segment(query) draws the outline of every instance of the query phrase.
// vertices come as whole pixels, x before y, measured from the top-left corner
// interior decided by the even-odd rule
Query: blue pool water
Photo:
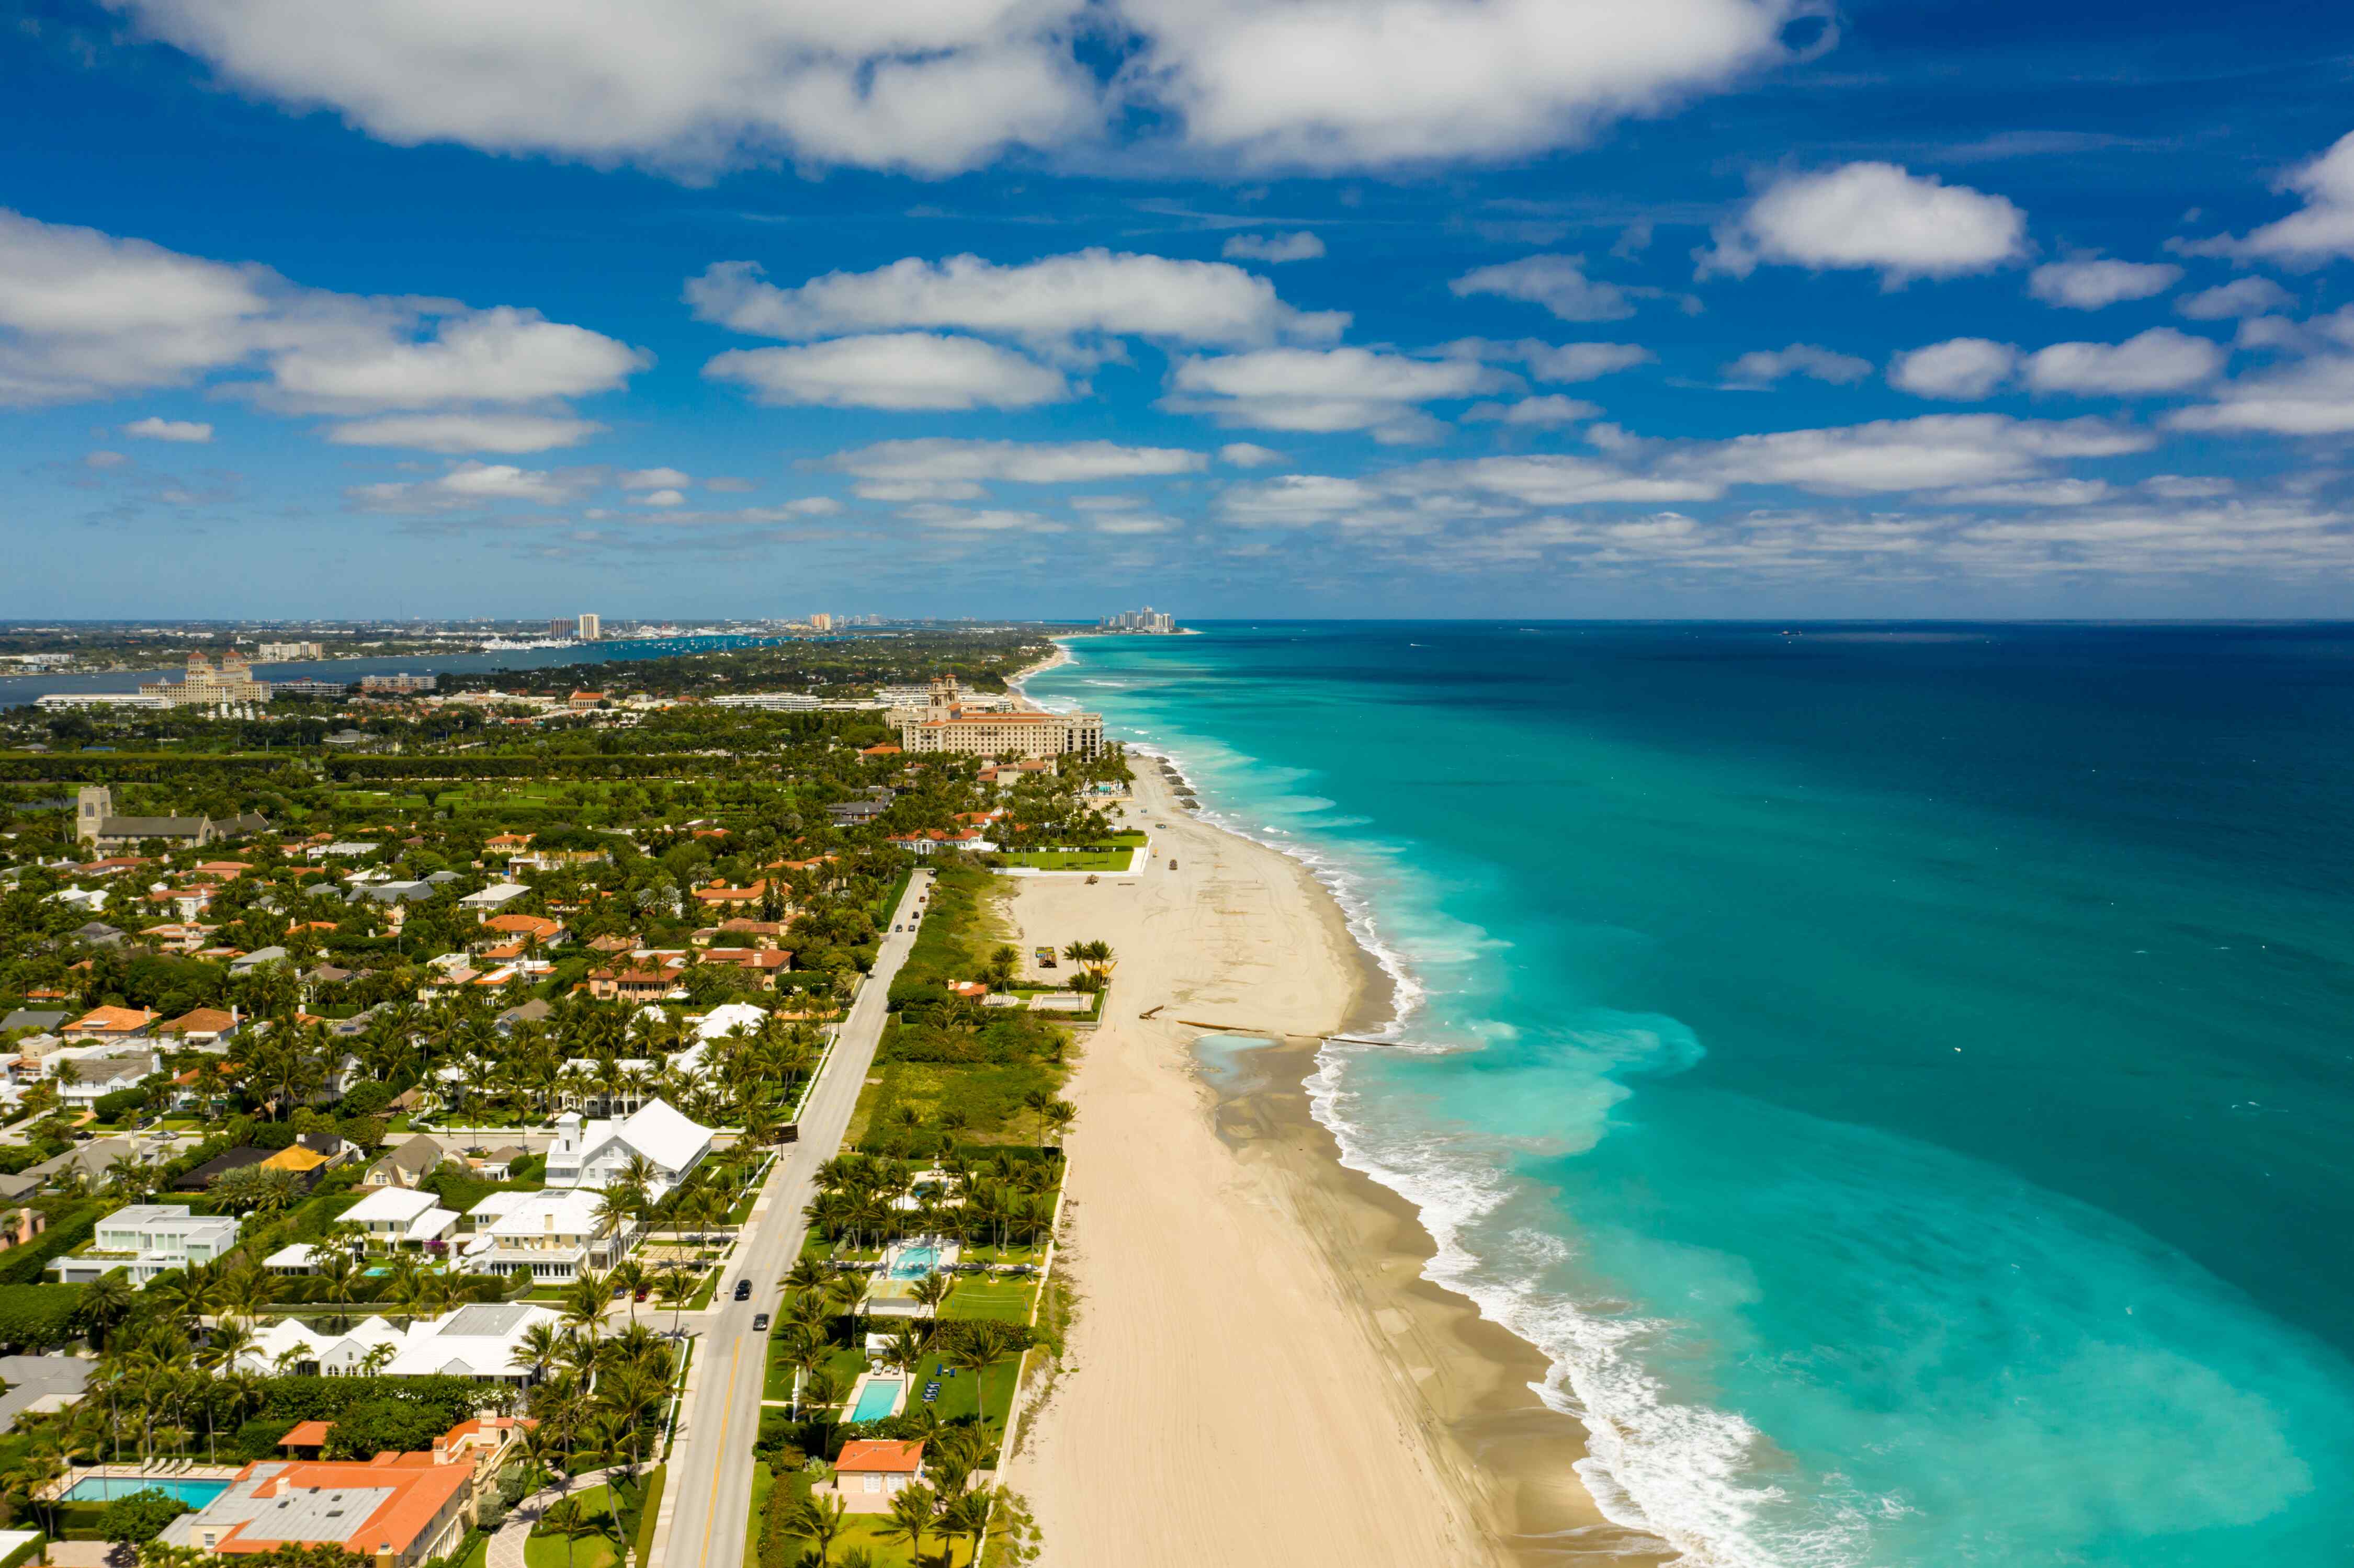
[[[1310,622],[1213,626],[1197,637],[1083,639],[1030,693],[1104,713],[1108,734],[1171,756],[1214,819],[1300,854],[1333,885],[1405,998],[1392,1045],[1328,1047],[1310,1090],[1350,1161],[1414,1201],[1438,1244],[1429,1273],[1551,1358],[1543,1397],[1593,1433],[1584,1476],[1613,1517],[1668,1537],[1710,1568],[2339,1568],[2354,1555],[2354,629],[2339,626],[1764,626]]]
[[[231,1483],[226,1480],[177,1478],[86,1477],[65,1492],[62,1500],[75,1502],[103,1502],[146,1490],[161,1491],[200,1510],[228,1489]]]
[[[893,1414],[905,1384],[896,1380],[871,1380],[863,1386],[849,1419],[854,1423],[879,1420]]]
[[[939,1249],[930,1245],[906,1247],[895,1256],[890,1266],[890,1277],[896,1280],[910,1280],[920,1279],[935,1270],[940,1260]]]

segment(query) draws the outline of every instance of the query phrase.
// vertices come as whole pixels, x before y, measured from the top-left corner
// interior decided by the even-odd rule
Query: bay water
[[[1417,1203],[1440,1246],[1430,1271],[1553,1359],[1545,1397],[1590,1429],[1586,1479],[1610,1513],[1723,1568],[2298,1568],[2354,1560],[2354,628],[1660,624],[1213,623],[1198,636],[1084,638],[1027,688],[1041,702],[1100,709],[1113,736],[1172,758],[1215,820],[1302,856],[1329,881],[1402,986],[1391,1044],[1327,1046],[1310,1092],[1350,1160]]]

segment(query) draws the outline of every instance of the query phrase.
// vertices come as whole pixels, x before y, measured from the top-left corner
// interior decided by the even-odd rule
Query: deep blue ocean
[[[1547,1398],[1591,1428],[1587,1479],[1610,1511],[1723,1567],[2325,1568],[2354,1561],[2354,628],[1364,623],[1213,624],[1199,637],[1085,639],[1031,694],[1103,711],[1114,734],[1173,758],[1217,820],[1301,853],[1332,882],[1405,986],[1396,1045],[1329,1048],[1314,1092],[1350,1159],[1418,1202],[1442,1249],[1431,1271],[1554,1359]]]

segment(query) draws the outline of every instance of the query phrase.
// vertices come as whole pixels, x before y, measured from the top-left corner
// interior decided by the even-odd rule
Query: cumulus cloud
[[[957,331],[1011,339],[1053,357],[1091,361],[1117,352],[1117,340],[1131,336],[1187,346],[1253,347],[1288,342],[1331,342],[1350,319],[1345,313],[1302,313],[1283,302],[1267,280],[1227,263],[1187,260],[1094,249],[1021,265],[999,266],[968,254],[932,263],[911,257],[873,271],[829,273],[789,290],[766,282],[757,263],[718,262],[686,285],[685,297],[698,317],[746,334],[794,340],[909,329]]]
[[[616,477],[615,483],[623,491],[645,491],[677,490],[693,483],[692,476],[682,471],[669,467],[656,467],[642,470],[626,471]]]
[[[1395,442],[1427,439],[1444,429],[1417,406],[1426,402],[1512,389],[1516,380],[1469,359],[1426,360],[1361,347],[1323,350],[1288,348],[1177,362],[1170,376],[1171,392],[1159,406],[1171,411],[1208,415],[1223,426],[1320,432],[1367,429],[1379,440]]]
[[[924,503],[905,507],[898,515],[928,527],[963,533],[1035,532],[1062,532],[1062,526],[1034,513],[1009,509],[970,509],[934,503]]]
[[[1237,234],[1230,237],[1222,247],[1221,255],[1229,260],[1254,260],[1271,265],[1322,258],[1326,253],[1326,248],[1319,237],[1310,231],[1267,234]]]
[[[1635,313],[1634,293],[1658,293],[1657,290],[1635,290],[1585,277],[1582,255],[1540,255],[1479,269],[1452,281],[1448,288],[1458,297],[1490,294],[1539,304],[1562,320],[1584,322],[1623,319]]]
[[[214,426],[204,422],[169,420],[155,417],[149,417],[121,426],[121,432],[129,437],[180,443],[207,443],[213,439]]]
[[[1974,486],[1937,493],[1932,498],[1940,503],[1985,505],[2003,507],[2053,507],[2086,505],[2108,498],[2113,488],[2104,480],[2054,479]]]
[[[2052,460],[2119,456],[2148,450],[2156,438],[2094,418],[2057,421],[2020,420],[1991,414],[1931,416],[1835,428],[1759,434],[1680,448],[1661,461],[1658,471],[1712,479],[1721,482],[1787,485],[1821,493],[1850,494],[1959,487],[2042,478]]]
[[[35,405],[101,398],[151,387],[205,383],[277,412],[352,414],[540,404],[620,388],[651,357],[616,340],[515,306],[476,310],[453,302],[356,296],[301,288],[264,267],[191,258],[143,241],[0,212],[0,404]]]
[[[1235,442],[1221,446],[1216,454],[1219,461],[1234,467],[1251,468],[1267,466],[1285,461],[1283,453],[1256,443]]]
[[[402,415],[338,424],[328,428],[327,440],[334,444],[411,449],[450,454],[482,451],[518,455],[571,446],[607,429],[603,424],[574,418],[498,412],[455,412],[437,414]]]
[[[655,8],[613,0],[564,5],[418,5],[411,0],[344,0],[327,29],[303,0],[102,0],[142,30],[207,61],[225,83],[299,111],[329,107],[366,134],[404,146],[446,140],[483,150],[641,164],[692,178],[746,163],[841,164],[945,176],[1013,151],[1079,149],[1133,124],[1140,139],[1175,142],[1221,162],[1331,169],[1452,158],[1500,158],[1585,142],[1619,118],[1657,113],[1788,57],[1780,29],[1811,6],[1789,0],[1313,0],[1271,7],[1244,0],[909,0],[885,5],[744,4],[744,0],[679,0]]]
[[[881,442],[838,453],[823,461],[822,467],[865,480],[964,483],[987,481],[1047,484],[1185,474],[1207,469],[1207,455],[1185,449],[1125,446],[1101,440],[1062,443],[973,440],[934,438]]]
[[[2158,327],[2118,344],[2066,343],[2051,345],[2028,356],[2021,368],[2028,387],[2040,393],[2137,395],[2180,391],[2211,380],[2222,369],[2226,352],[2211,340]]]
[[[1532,338],[1503,342],[1469,337],[1451,342],[1432,352],[1447,356],[1524,365],[1532,379],[1552,383],[1574,383],[1596,378],[1656,359],[1650,351],[1636,344],[1592,342],[1553,345]]]
[[[2242,239],[2227,236],[2178,247],[2185,252],[2266,261],[2296,270],[2311,270],[2339,259],[2354,257],[2354,132],[2349,132],[2320,155],[2286,174],[2275,187],[2302,196],[2306,205],[2297,212],[2252,231]]]
[[[2055,306],[2081,310],[2097,310],[2120,302],[2148,298],[2170,290],[2182,275],[2181,268],[2168,264],[2137,263],[2110,259],[2081,258],[2038,266],[2030,275],[2029,291],[2033,297]]]
[[[557,7],[500,4],[420,6],[407,0],[340,0],[330,28],[303,0],[105,0],[151,34],[206,60],[231,85],[300,110],[329,105],[376,138],[405,146],[444,140],[499,153],[546,153],[604,163],[631,160],[695,175],[748,159],[792,158],[945,175],[981,164],[1007,146],[1054,147],[1091,134],[1102,114],[1097,87],[1072,53],[1068,29],[1086,0],[913,0],[887,5],[749,5],[737,0],[675,0],[658,7],[600,0]]]
[[[1892,386],[1915,396],[1952,400],[1978,400],[1986,397],[2012,376],[2018,366],[2019,351],[2010,345],[1979,338],[1957,338],[1897,355],[1892,362],[1886,377]]]
[[[1990,270],[2026,255],[2026,215],[2008,199],[1880,162],[1858,162],[1819,173],[1784,176],[1755,196],[1736,218],[1715,228],[1713,248],[1696,253],[1702,278],[1719,272],[1745,277],[1761,262],[1795,265],[1813,270],[1869,270],[1880,272],[1883,288],[1896,289],[1916,279],[1942,279]]]
[[[1510,403],[1479,403],[1466,410],[1461,418],[1467,422],[1493,422],[1514,426],[1560,426],[1592,419],[1604,412],[1598,405],[1556,394],[1524,398]]]
[[[2188,295],[2175,302],[2177,313],[2188,318],[2197,320],[2221,320],[2254,316],[2292,308],[2296,300],[2284,287],[2270,279],[2250,276]]]
[[[2284,366],[2237,377],[2217,388],[2211,403],[2176,411],[2167,422],[2178,429],[2234,433],[2267,433],[2295,436],[2342,436],[2354,432],[2354,355],[2332,353],[2318,355]]]
[[[360,510],[397,513],[456,511],[498,502],[519,502],[548,506],[568,503],[593,487],[598,478],[592,471],[564,472],[527,470],[514,465],[466,461],[433,480],[366,484],[347,489],[345,495]]]
[[[677,488],[664,487],[631,497],[633,503],[648,507],[667,508],[683,506],[686,500],[684,493]]]
[[[1383,493],[1368,482],[1339,477],[1293,474],[1227,488],[1218,498],[1218,512],[1226,521],[1245,526],[1297,527],[1331,522],[1354,511],[1369,510],[1384,500]]]
[[[1336,168],[1455,157],[1497,158],[1588,140],[1600,127],[1626,116],[1653,113],[1784,56],[1779,30],[1801,7],[1788,0],[1593,0],[1573,6],[1552,0],[1310,0],[1275,6],[1246,0],[1121,0],[1119,13],[1146,40],[1130,77],[1182,118],[1186,140],[1254,164]]]
[[[1755,351],[1741,355],[1723,368],[1724,380],[1735,386],[1765,387],[1794,375],[1840,385],[1852,384],[1870,375],[1873,367],[1871,361],[1801,342],[1776,351]]]
[[[899,333],[841,338],[800,346],[725,351],[705,366],[705,377],[745,385],[762,404],[857,407],[902,411],[1025,408],[1068,399],[1074,392],[1065,374],[1013,350],[973,338],[929,333]]]

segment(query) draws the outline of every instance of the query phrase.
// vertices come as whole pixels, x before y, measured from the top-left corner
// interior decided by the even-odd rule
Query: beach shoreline
[[[1105,1203],[1087,1201],[1089,1123],[1103,1119],[1125,1147],[1187,1143],[1196,1224],[1237,1232],[1280,1255],[1299,1331],[1344,1364],[1354,1410],[1316,1401],[1285,1442],[1327,1451],[1341,1468],[1363,1466],[1369,1449],[1349,1432],[1389,1429],[1405,1439],[1398,1450],[1383,1445],[1376,1496],[1385,1528],[1344,1547],[1335,1536],[1293,1540],[1263,1562],[1561,1563],[1664,1561],[1672,1552],[1604,1518],[1573,1466],[1586,1454],[1583,1427],[1536,1396],[1551,1368],[1543,1352],[1483,1316],[1476,1304],[1425,1277],[1437,1247],[1410,1201],[1345,1164],[1335,1135],[1317,1119],[1308,1086],[1326,1036],[1379,1032],[1395,1018],[1397,980],[1352,926],[1335,893],[1302,860],[1201,819],[1182,777],[1160,758],[1133,753],[1139,779],[1129,818],[1155,832],[1150,869],[1137,877],[1023,880],[1013,904],[1024,947],[1070,940],[1074,919],[1108,920],[1150,944],[1150,966],[1120,966],[1106,1014],[1068,1090],[1082,1118],[1074,1136],[1073,1269],[1084,1301],[1065,1368],[1023,1443],[1015,1482],[1032,1491],[1048,1536],[1048,1562],[1162,1562],[1165,1552],[1092,1514],[1082,1499],[1119,1476],[1123,1489],[1200,1487],[1204,1465],[1228,1493],[1248,1495],[1254,1479],[1244,1454],[1172,1451],[1152,1424],[1181,1430],[1195,1416],[1154,1407],[1171,1393],[1164,1365],[1220,1356],[1219,1335],[1179,1314],[1158,1345],[1102,1325],[1139,1296],[1180,1288],[1161,1257],[1169,1232],[1099,1219]],[[1167,1562],[1209,1555],[1237,1563],[1231,1536],[1187,1540],[1182,1517],[1161,1521]],[[1223,1031],[1273,1042],[1235,1055],[1224,1072],[1204,1070],[1195,1042]],[[1139,1474],[1106,1413],[1115,1407],[1150,1452],[1184,1457],[1172,1472]],[[1097,1199],[1133,1203],[1132,1156],[1108,1150]],[[1139,1384],[1126,1399],[1110,1379]]]

